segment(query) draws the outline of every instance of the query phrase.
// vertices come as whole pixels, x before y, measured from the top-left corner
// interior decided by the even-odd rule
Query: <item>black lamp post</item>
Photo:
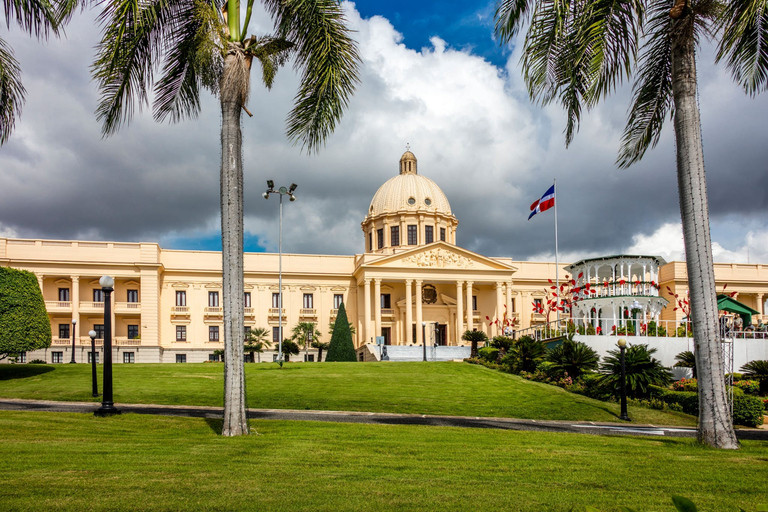
[[[97,332],[94,330],[89,331],[89,336],[91,340],[91,355],[92,377],[92,397],[99,397],[98,391],[96,362],[95,339],[97,336]]]
[[[101,407],[95,411],[94,415],[101,416],[109,416],[121,413],[114,405],[113,400],[112,377],[112,348],[111,344],[112,332],[111,305],[111,295],[114,285],[114,279],[109,276],[102,276],[99,281],[104,293],[104,346],[103,387],[104,393]]]
[[[625,361],[626,340],[622,338],[618,340],[617,344],[618,344],[620,351],[621,379],[621,407],[620,418],[621,420],[630,421],[627,412],[626,378]]]
[[[76,319],[72,319],[72,340],[71,359],[70,364],[75,363],[76,363],[75,358],[75,339],[76,325],[77,321]]]
[[[426,338],[425,334],[426,322],[422,322],[422,335],[423,357],[423,361],[425,362],[427,361],[426,350]]]

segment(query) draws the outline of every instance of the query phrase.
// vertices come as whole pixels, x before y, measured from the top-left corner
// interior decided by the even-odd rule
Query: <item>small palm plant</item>
[[[320,337],[321,333],[317,328],[316,324],[312,322],[298,322],[292,330],[291,340],[295,342],[305,350],[305,360],[307,359],[308,349],[314,340]]]
[[[759,392],[762,397],[768,395],[768,360],[753,360],[742,366],[741,370],[746,378],[754,379],[759,381]]]
[[[553,363],[553,369],[559,372],[567,373],[571,378],[575,379],[579,377],[584,373],[596,370],[598,366],[599,358],[598,353],[584,343],[573,340],[573,334],[571,334],[562,344],[554,348],[546,355],[545,360]]]
[[[675,356],[675,360],[677,361],[674,365],[674,367],[692,368],[692,378],[696,379],[696,365],[695,356],[692,351],[683,351]]]
[[[250,352],[252,362],[255,354],[258,354],[258,361],[260,364],[260,354],[263,353],[264,349],[271,347],[271,343],[268,339],[268,331],[264,328],[257,328],[249,330],[245,338],[244,351]]]
[[[290,362],[290,355],[297,355],[300,353],[299,349],[299,345],[293,341],[289,339],[284,339],[282,345],[282,349],[285,362]]]
[[[311,346],[314,348],[318,349],[318,356],[317,360],[318,362],[322,362],[322,357],[324,349],[326,351],[327,351],[329,347],[330,343],[328,342],[324,342],[317,340],[316,340],[312,342]]]
[[[487,342],[488,338],[485,332],[476,330],[466,330],[462,336],[462,340],[471,342],[471,350],[470,357],[474,358],[478,357],[478,342]]]
[[[647,397],[650,385],[663,386],[669,385],[672,379],[670,371],[663,366],[661,362],[652,356],[656,352],[656,348],[650,348],[645,344],[629,345],[625,351],[625,367],[627,394],[633,397]],[[618,393],[621,385],[621,362],[619,350],[611,350],[600,365],[600,370],[602,374],[601,382]]]
[[[537,340],[530,336],[522,336],[513,343],[504,362],[509,364],[512,369],[515,373],[526,372],[534,372],[538,364],[544,359],[547,350],[542,341]]]

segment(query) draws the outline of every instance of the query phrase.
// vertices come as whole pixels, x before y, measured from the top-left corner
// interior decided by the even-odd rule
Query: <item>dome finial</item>
[[[406,145],[406,152],[401,156],[400,163],[400,174],[417,174],[417,160],[414,154],[410,150],[410,145],[408,142]]]
[[[410,143],[406,143],[406,151],[410,151]]]

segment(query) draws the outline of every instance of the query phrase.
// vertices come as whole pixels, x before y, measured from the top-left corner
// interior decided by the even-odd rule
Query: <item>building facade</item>
[[[250,253],[244,254],[245,329],[266,328],[276,348],[281,314],[285,338],[297,322],[314,322],[327,342],[328,332],[342,301],[355,331],[354,342],[359,347],[383,336],[387,345],[421,345],[425,339],[429,345],[463,345],[461,335],[465,330],[481,329],[491,336],[501,334],[505,320],[519,330],[547,320],[537,312],[533,302],[545,300],[556,269],[554,263],[521,261],[480,255],[456,245],[457,221],[443,192],[435,182],[417,172],[417,158],[408,150],[399,161],[399,173],[377,190],[362,224],[364,252],[353,256],[283,254],[283,309],[279,309],[278,254]],[[214,352],[223,348],[221,257],[219,252],[166,250],[154,243],[133,243],[0,238],[0,265],[31,271],[37,276],[51,321],[53,340],[51,348],[26,355],[27,359],[43,359],[49,362],[69,362],[74,335],[76,362],[89,361],[90,331],[95,329],[99,346],[103,335],[103,296],[98,281],[103,274],[115,278],[113,317],[114,362],[192,362],[216,359]],[[754,321],[761,322],[768,291],[768,269],[759,264],[715,264],[719,291],[727,283],[729,292],[737,292],[738,300],[761,312]],[[684,262],[671,262],[654,270],[660,296],[675,304],[674,294],[686,294],[687,282]],[[666,307],[660,317],[669,320],[682,318],[682,312]],[[267,350],[261,360],[272,360],[276,350]]]

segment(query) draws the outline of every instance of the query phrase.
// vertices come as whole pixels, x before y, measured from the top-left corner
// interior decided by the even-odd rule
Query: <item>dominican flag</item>
[[[547,210],[551,208],[555,205],[555,185],[553,184],[544,194],[541,198],[533,203],[530,208],[531,212],[527,220],[529,220],[536,214]]]

